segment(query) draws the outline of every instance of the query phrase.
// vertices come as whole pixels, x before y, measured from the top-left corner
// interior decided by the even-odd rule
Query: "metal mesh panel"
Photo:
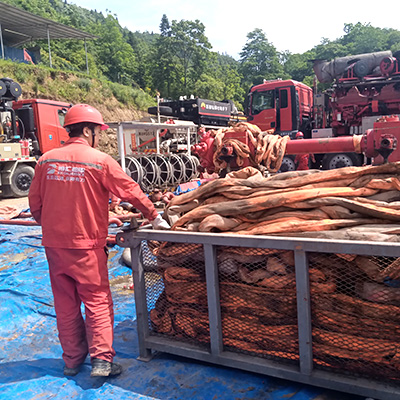
[[[167,242],[160,245],[149,241],[147,246],[142,245],[142,257],[146,279],[146,300],[149,313],[150,335],[166,335],[182,341],[208,347],[210,343],[207,297],[203,246],[198,244],[183,244]]]
[[[400,258],[365,256],[353,254],[316,253],[308,253],[311,300],[313,367],[351,376],[369,377],[392,382],[400,380],[400,354],[398,350],[400,338]],[[218,246],[216,250],[221,311],[222,341],[225,350],[253,355],[291,364],[299,364],[299,354],[295,264],[293,251],[287,250]],[[203,245],[191,244],[142,242],[142,257],[145,273],[146,301],[149,314],[150,334],[164,336],[209,348],[210,339],[204,254]]]
[[[400,335],[400,259],[384,257],[338,254],[309,253],[310,276],[312,281],[312,270],[317,269],[324,273],[329,284],[322,291],[311,290],[313,349],[315,367],[352,375],[392,381],[400,379],[400,355],[399,351]]]
[[[262,357],[282,360],[286,362],[297,362],[299,358],[298,343],[296,293],[294,261],[294,255],[292,251],[265,249],[230,247],[219,247],[217,253],[220,289],[221,311],[223,344],[226,349],[237,352],[243,352]]]
[[[134,269],[138,314],[139,346],[141,358],[148,359],[150,350],[165,351],[198,359],[269,374],[272,367],[281,377],[332,389],[338,388],[359,395],[385,399],[399,398],[400,362],[398,349],[400,341],[400,259],[397,244],[316,241],[297,239],[293,244],[285,238],[224,237],[220,240],[205,234],[188,237],[186,232],[175,232],[171,240],[193,240],[204,244],[143,241],[141,258],[145,272],[145,278]],[[134,233],[141,238],[160,237],[164,240],[166,233],[150,235]],[[367,256],[361,254],[373,252],[388,256]],[[215,255],[216,271],[209,264]],[[247,245],[268,247],[268,249],[244,247]],[[147,319],[143,319],[144,305],[147,309]],[[211,339],[210,334],[209,311],[211,322]],[[207,262],[205,267],[204,250]],[[301,304],[297,304],[297,295]]]

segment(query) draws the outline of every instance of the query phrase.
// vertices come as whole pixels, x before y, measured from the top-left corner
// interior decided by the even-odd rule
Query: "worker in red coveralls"
[[[110,193],[138,208],[156,229],[168,229],[169,225],[157,212],[152,203],[133,180],[127,175],[113,158],[95,149],[98,145],[100,131],[108,128],[98,110],[86,104],[77,104],[70,108],[66,114],[64,126],[69,133],[70,139],[61,147],[46,152],[38,161],[29,194],[29,203],[32,215],[42,227],[42,243],[45,247],[46,255],[48,261],[60,342],[63,350],[64,368],[64,375],[73,376],[77,374],[87,355],[91,357],[91,377],[120,375],[122,367],[114,362],[113,335],[114,312],[108,276],[106,239],[108,234],[108,205]],[[85,321],[81,313],[81,302],[85,305]]]
[[[298,154],[300,155],[296,155],[294,162],[296,166],[296,170],[308,170],[309,168],[309,159],[311,156],[311,160],[314,164],[315,162],[315,158],[313,154]],[[300,140],[304,139],[304,134],[301,132],[297,132],[296,136],[296,140]]]

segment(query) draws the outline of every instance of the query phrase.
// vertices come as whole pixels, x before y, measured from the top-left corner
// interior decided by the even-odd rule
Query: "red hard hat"
[[[103,118],[101,114],[98,110],[91,106],[87,104],[76,104],[69,109],[66,113],[64,123],[64,127],[84,122],[92,123],[100,125],[102,130],[108,129],[110,127],[104,123]]]
[[[300,137],[304,137],[304,134],[301,132],[297,132],[296,137],[296,138]]]

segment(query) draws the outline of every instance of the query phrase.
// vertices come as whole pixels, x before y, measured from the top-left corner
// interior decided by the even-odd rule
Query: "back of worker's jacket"
[[[158,215],[152,203],[133,180],[124,172],[117,162],[108,155],[90,147],[86,140],[82,138],[72,138],[63,146],[45,153],[39,160],[35,170],[35,175],[29,193],[29,202],[32,215],[42,226],[43,237],[42,242],[44,246],[66,248],[97,248],[105,246],[108,233],[108,201],[110,192],[114,194],[121,199],[129,202],[143,213],[146,218],[152,220]]]

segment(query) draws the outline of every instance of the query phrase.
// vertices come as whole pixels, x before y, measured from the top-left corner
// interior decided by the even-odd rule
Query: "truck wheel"
[[[330,170],[339,168],[355,166],[362,166],[362,159],[360,155],[353,153],[334,153],[332,154],[326,154],[322,161],[322,169],[326,170]]]
[[[296,167],[294,161],[295,157],[293,156],[284,156],[282,160],[282,163],[280,168],[278,172],[296,171]]]
[[[34,174],[34,168],[30,166],[26,165],[18,165],[14,171],[11,177],[11,183],[7,194],[13,197],[23,197],[28,195]]]

